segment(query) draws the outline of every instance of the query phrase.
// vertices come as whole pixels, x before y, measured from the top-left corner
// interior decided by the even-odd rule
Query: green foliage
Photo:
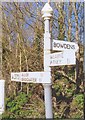
[[[37,97],[32,95],[34,93],[30,92],[29,93],[27,96],[24,92],[22,92],[20,93],[16,96],[12,96],[6,99],[6,110],[4,114],[3,115],[4,120],[6,117],[6,119],[13,118],[37,118],[35,117],[40,118],[42,114],[42,117],[44,117],[44,105],[42,100]]]
[[[83,118],[83,111],[84,107],[83,109],[84,105],[84,95],[82,94],[76,94],[76,96],[75,94],[71,103],[71,107],[70,110],[71,110],[70,114],[72,117],[73,118]]]
[[[54,97],[55,97],[57,101],[56,102],[56,106],[54,103],[54,117],[57,118],[83,118],[83,113],[84,99],[84,95],[81,93],[77,94],[75,93],[76,87],[76,85],[72,83],[69,83],[68,79],[66,79],[61,76],[61,79],[56,80],[54,84],[53,85],[53,89],[55,90],[55,94],[56,93]]]
[[[19,94],[19,96],[15,97],[15,99],[11,101],[11,98],[10,101],[7,103],[7,107],[11,112],[16,112],[16,110],[19,110],[21,106],[23,106],[27,102],[27,97],[26,94],[22,93]],[[11,101],[11,102],[10,101]]]
[[[77,94],[79,95],[75,95],[73,100],[73,104],[79,108],[80,109],[82,109],[84,105],[84,95],[82,94]]]
[[[6,117],[6,118],[10,116],[10,118],[15,118],[16,116],[20,117],[19,116],[17,116],[21,114],[21,110],[23,106],[27,103],[28,99],[28,98],[26,94],[22,92],[23,93],[20,93],[16,96],[10,97],[6,99],[6,111],[4,116]]]

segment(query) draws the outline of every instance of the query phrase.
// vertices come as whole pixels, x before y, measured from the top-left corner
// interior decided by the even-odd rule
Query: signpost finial
[[[50,3],[50,0],[48,0],[48,3]]]

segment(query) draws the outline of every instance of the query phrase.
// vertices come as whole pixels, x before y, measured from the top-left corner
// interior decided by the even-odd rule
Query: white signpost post
[[[52,17],[52,13],[53,11],[50,5],[48,4],[50,3],[46,3],[42,10],[42,12],[43,16],[42,16],[44,19],[45,28],[44,39],[44,72],[45,72],[49,71],[51,74],[51,69],[47,64],[47,55],[51,54],[50,53],[51,47],[51,42],[50,27],[50,18]],[[45,109],[46,119],[52,119],[53,118],[52,107],[52,96],[51,85],[53,84],[49,83],[51,84],[43,84],[44,88],[44,92],[45,102]]]

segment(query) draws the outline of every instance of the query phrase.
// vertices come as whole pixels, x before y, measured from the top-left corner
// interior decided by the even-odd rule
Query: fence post
[[[4,111],[5,109],[5,99],[4,101],[5,95],[5,80],[0,80],[0,114],[1,116]]]

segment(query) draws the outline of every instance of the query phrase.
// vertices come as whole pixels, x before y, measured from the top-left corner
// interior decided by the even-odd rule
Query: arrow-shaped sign
[[[71,51],[66,51],[54,53],[50,54],[47,56],[48,62],[47,61],[48,66],[54,66],[67,65],[75,65],[76,63],[75,51],[69,50]]]
[[[67,51],[71,50],[75,51],[75,52],[79,49],[78,44],[77,44],[73,42],[64,41],[58,40],[53,40],[52,45],[52,50],[61,51],[69,50]]]
[[[30,83],[51,83],[51,73],[49,72],[12,72],[11,75],[11,81],[21,82]]]

